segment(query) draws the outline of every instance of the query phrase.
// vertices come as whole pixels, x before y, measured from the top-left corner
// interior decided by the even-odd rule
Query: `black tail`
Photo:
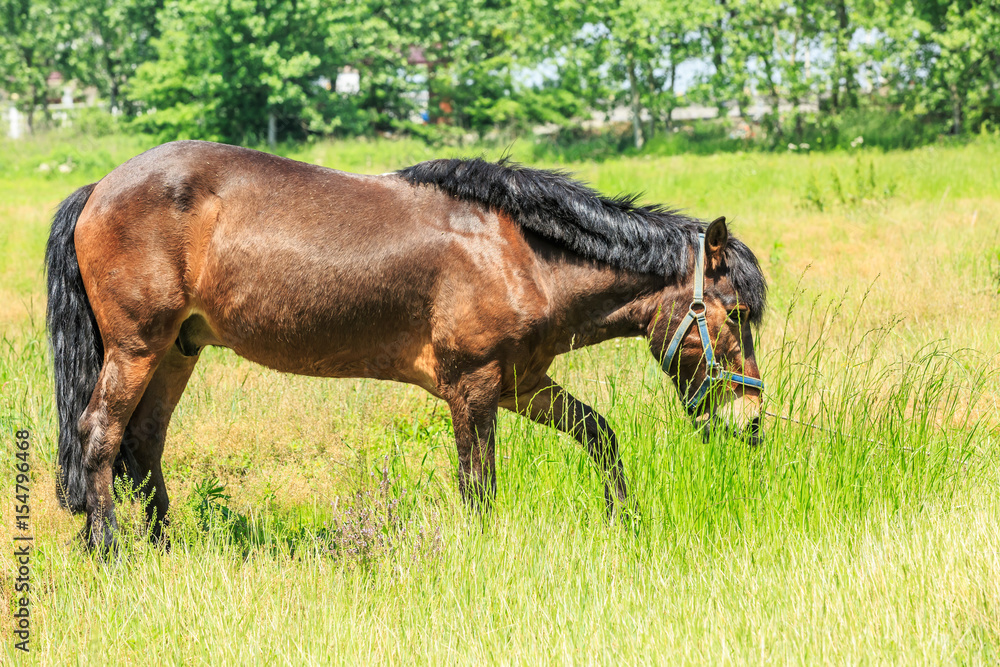
[[[59,424],[57,494],[61,505],[76,513],[85,510],[85,479],[78,421],[91,399],[103,361],[103,346],[97,324],[82,281],[75,248],[74,233],[78,219],[96,184],[91,184],[76,191],[61,204],[53,222],[46,250],[47,287],[48,291],[47,321],[54,364],[56,400]]]

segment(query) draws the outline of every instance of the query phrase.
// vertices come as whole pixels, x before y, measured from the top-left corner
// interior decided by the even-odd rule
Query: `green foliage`
[[[517,96],[503,96],[496,99],[481,97],[474,102],[469,112],[471,124],[480,128],[496,126],[514,130],[527,131],[536,125],[554,125],[566,129],[571,128],[576,120],[585,114],[587,108],[584,101],[565,90],[549,86],[537,89],[522,90]]]
[[[873,55],[882,60],[887,83],[891,84],[888,96],[921,116],[937,121],[939,129],[958,134],[965,130],[977,131],[984,122],[1000,118],[1000,0],[957,0],[952,2],[932,1],[902,3],[900,10],[888,13],[888,24],[878,48]]]
[[[35,110],[44,109],[50,92],[47,83],[48,74],[57,68],[61,58],[66,49],[66,40],[71,33],[70,18],[58,0],[0,0],[0,71],[3,75],[0,85],[10,96],[15,106],[26,114],[30,128],[34,128]]]
[[[64,62],[66,72],[81,83],[96,86],[102,95],[106,96],[109,109],[122,110],[130,114],[139,110],[134,101],[123,94],[138,65],[152,59],[155,54],[150,41],[159,34],[158,11],[163,7],[163,0],[61,0],[69,13],[68,17],[74,27],[72,47],[67,53]]]
[[[677,90],[677,68],[688,58],[699,56],[701,39],[697,32],[712,11],[711,3],[703,0],[681,4],[656,0],[602,1],[586,3],[559,2],[535,9],[548,20],[547,29],[551,35],[540,51],[544,62],[558,67],[557,86],[570,92],[590,109],[608,112],[620,106],[629,107],[632,113],[632,144],[639,149],[648,136],[669,126],[672,110],[682,102]]]
[[[653,136],[639,149],[634,148],[634,135],[632,129],[615,128],[602,132],[584,132],[571,127],[548,137],[538,137],[529,148],[534,159],[544,161],[573,162],[586,160],[602,162],[626,155],[664,156],[685,154],[706,155],[721,152],[736,152],[760,147],[751,142],[731,136],[731,131],[725,124],[718,122],[698,122],[690,124],[675,125],[671,131]]]
[[[307,537],[296,517],[277,512],[272,505],[273,496],[262,498],[262,504],[248,513],[242,513],[231,508],[232,498],[226,491],[225,485],[214,475],[208,475],[195,485],[184,507],[177,514],[181,515],[178,529],[169,532],[176,539],[190,545],[208,538],[216,542],[219,546],[237,549],[245,555],[256,552],[278,555],[294,553],[301,541]]]
[[[848,150],[861,146],[886,150],[915,148],[936,141],[940,135],[940,128],[909,111],[866,107],[825,114],[812,114],[804,118],[799,139],[819,150],[839,149]],[[783,149],[786,144],[776,141],[771,144],[774,148]]]
[[[446,124],[425,124],[408,120],[394,123],[394,128],[423,141],[428,145],[433,147],[450,146],[461,146],[467,132],[461,128]]]
[[[158,58],[140,65],[129,88],[131,96],[144,101],[145,113],[136,119],[137,126],[165,138],[190,138],[254,142],[267,136],[269,116],[284,129],[300,136],[309,129],[310,98],[321,90],[314,83],[324,45],[316,26],[324,11],[317,0],[231,0],[208,2],[189,0],[170,0],[159,14],[160,36],[152,40]]]
[[[119,115],[114,115],[101,108],[93,107],[85,107],[74,110],[70,117],[70,126],[71,130],[69,134],[80,135],[97,139],[122,134],[127,128],[127,121],[123,121],[123,117]]]
[[[604,127],[607,137],[598,141],[619,151],[653,142],[655,152],[673,152],[697,143],[673,135],[676,108],[696,103],[715,106],[721,117],[736,116],[727,128],[741,141],[705,139],[712,150],[781,149],[789,143],[808,143],[815,149],[846,148],[860,135],[872,146],[902,148],[929,143],[942,133],[970,134],[1000,120],[1000,0],[902,0],[880,4],[856,0],[690,0],[597,0],[590,2],[523,0],[434,0],[430,2],[364,0],[324,3],[317,0],[73,0],[0,0],[0,66],[6,74],[4,90],[32,123],[51,124],[44,102],[63,93],[45,83],[53,70],[98,89],[107,107],[122,111],[131,127],[162,139],[188,137],[257,144],[265,141],[405,132],[437,145],[466,144],[468,135],[499,137],[523,134],[540,125],[559,129],[558,146],[576,140],[595,143],[584,123],[596,112],[629,111],[629,126]],[[337,93],[332,84],[347,68],[359,73],[360,91]],[[694,64],[694,81],[683,81],[682,70]],[[110,129],[97,122],[92,129],[101,134]],[[414,122],[418,112],[426,114],[428,123]]]

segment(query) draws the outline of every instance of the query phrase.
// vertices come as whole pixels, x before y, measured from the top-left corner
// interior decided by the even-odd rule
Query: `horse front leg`
[[[609,519],[613,519],[619,510],[627,507],[628,499],[624,468],[620,455],[616,436],[604,417],[587,405],[573,396],[550,378],[546,376],[537,386],[528,391],[518,391],[517,397],[504,401],[501,406],[527,417],[538,423],[555,428],[572,436],[585,447],[597,466],[604,481],[606,505]]]
[[[451,411],[458,456],[458,483],[463,498],[470,507],[482,513],[490,510],[496,494],[495,444],[495,428],[500,389],[500,372],[494,368],[484,368],[465,375],[452,387],[447,400]]]

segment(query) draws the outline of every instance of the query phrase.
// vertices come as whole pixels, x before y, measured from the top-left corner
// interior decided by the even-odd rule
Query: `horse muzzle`
[[[759,396],[739,396],[719,406],[714,410],[697,418],[694,423],[703,428],[703,433],[706,440],[714,433],[718,433],[744,441],[754,447],[761,444],[765,438],[761,422],[761,404]]]

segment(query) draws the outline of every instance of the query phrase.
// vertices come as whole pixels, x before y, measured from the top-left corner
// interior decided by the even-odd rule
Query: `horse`
[[[496,490],[494,430],[499,407],[570,434],[586,448],[602,475],[609,513],[629,499],[616,436],[603,416],[558,385],[547,373],[556,355],[614,338],[643,336],[696,422],[759,441],[762,386],[750,328],[759,324],[766,305],[766,281],[752,251],[728,233],[725,217],[708,224],[665,206],[639,205],[637,195],[605,196],[562,172],[534,169],[504,160],[438,159],[379,176],[351,174],[244,148],[209,142],[177,141],[149,149],[66,198],[56,212],[46,250],[47,322],[54,365],[58,426],[57,494],[63,507],[88,515],[82,534],[92,548],[114,548],[116,525],[111,486],[119,474],[146,491],[152,536],[158,538],[170,506],[161,463],[168,423],[204,347],[225,346],[246,359],[283,372],[330,378],[373,378],[414,384],[448,403],[458,455],[458,487],[468,505],[488,510]]]

